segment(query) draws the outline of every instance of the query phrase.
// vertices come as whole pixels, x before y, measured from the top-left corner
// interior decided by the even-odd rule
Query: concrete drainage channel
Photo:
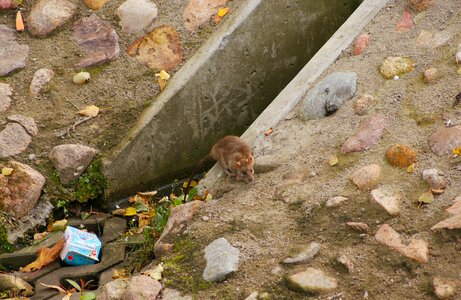
[[[125,260],[125,245],[121,243],[117,243],[116,239],[123,235],[126,230],[126,220],[121,218],[116,218],[109,215],[103,215],[101,216],[91,217],[84,221],[77,219],[69,219],[68,226],[78,227],[82,224],[90,231],[96,233],[101,240],[102,246],[99,262],[93,265],[75,266],[63,266],[59,261],[55,261],[35,272],[29,273],[14,272],[14,275],[25,280],[34,287],[35,295],[31,298],[35,300],[50,299],[62,299],[63,295],[59,295],[55,289],[48,288],[40,283],[51,285],[61,285],[65,284],[65,279],[71,279],[77,281],[81,279],[86,281],[90,280],[94,280],[96,288],[112,280],[112,269]],[[39,248],[52,246],[58,239],[62,238],[62,233],[56,232],[50,237],[38,245],[33,247],[27,247],[16,252],[7,254],[0,255],[0,265],[7,267],[12,270],[16,270],[28,264],[36,259],[36,252]],[[73,297],[79,298],[78,292]]]

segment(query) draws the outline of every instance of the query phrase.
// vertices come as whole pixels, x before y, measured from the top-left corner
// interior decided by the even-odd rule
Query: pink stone
[[[344,154],[352,152],[360,151],[368,149],[377,142],[382,135],[387,124],[387,119],[381,115],[377,114],[375,115],[371,115],[367,117],[362,121],[357,130],[355,134],[347,139],[341,148],[340,152]]]

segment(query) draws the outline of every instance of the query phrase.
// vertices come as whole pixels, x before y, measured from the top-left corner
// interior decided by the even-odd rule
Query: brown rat
[[[184,195],[187,195],[192,179],[196,172],[203,163],[205,161],[209,158],[216,160],[222,167],[227,174],[237,180],[243,180],[248,183],[254,181],[254,171],[253,167],[254,161],[250,148],[246,142],[239,137],[230,135],[222,138],[217,142],[216,142],[207,156],[201,160],[192,173],[184,190]]]

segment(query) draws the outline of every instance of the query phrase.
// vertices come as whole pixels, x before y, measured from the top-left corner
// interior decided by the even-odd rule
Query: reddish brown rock
[[[416,152],[409,147],[405,145],[399,144],[395,144],[390,146],[386,153],[386,158],[389,163],[393,166],[400,167],[402,168],[407,167],[416,162],[416,156],[417,156]]]
[[[211,19],[212,15],[216,14],[221,7],[226,6],[227,0],[189,0],[189,2],[183,13],[183,20],[185,28],[190,31],[194,31],[200,26]]]
[[[79,67],[85,67],[102,64],[106,62],[116,60],[120,54],[120,50],[118,40],[118,36],[114,29],[108,24],[101,20],[96,14],[92,14],[91,16],[78,20],[74,25],[72,29],[72,35],[80,47],[85,51],[86,55],[76,66]]]
[[[410,11],[409,11],[405,9],[400,19],[397,21],[396,26],[396,31],[399,32],[403,32],[413,28],[414,25],[412,17]]]
[[[369,189],[373,187],[379,183],[381,172],[381,167],[376,164],[372,164],[363,167],[357,170],[350,175],[349,178],[360,190],[364,190]]]
[[[357,37],[354,42],[353,47],[352,55],[356,56],[357,55],[361,54],[363,51],[367,46],[369,42],[369,35],[365,33]]]
[[[0,10],[5,9],[12,9],[16,7],[15,2],[14,4],[13,0],[0,0]]]
[[[130,44],[126,50],[129,55],[135,58],[144,65],[155,71],[159,71],[163,70],[168,71],[178,66],[182,61],[182,54],[183,56],[178,34],[172,27],[164,25],[156,28],[144,36]]]
[[[434,0],[408,0],[408,2],[410,7],[418,12],[424,11],[425,10],[432,5],[433,1]]]
[[[28,31],[33,35],[44,37],[60,26],[64,25],[75,13],[78,5],[66,0],[39,0],[33,2],[33,5],[26,22]]]
[[[439,222],[430,228],[433,230],[440,229],[456,229],[461,228],[461,195],[454,200],[454,201],[452,206],[446,209],[446,211],[449,215],[449,217]]]
[[[0,174],[0,206],[4,208],[5,211],[11,213],[16,218],[20,218],[24,216],[33,208],[40,196],[42,187],[45,183],[45,178],[40,173],[29,166],[15,161],[12,161],[5,165],[0,165],[0,169],[6,166],[15,169],[11,175],[7,176]]]
[[[373,96],[369,95],[363,95],[355,101],[353,106],[354,110],[355,113],[359,115],[365,115],[368,111],[372,105],[374,100]]]
[[[429,137],[428,143],[433,153],[440,156],[443,155],[451,154],[453,149],[461,146],[461,125],[456,125],[458,126],[446,127],[444,126],[440,128]]]
[[[13,90],[10,86],[9,84],[4,83],[0,82],[0,111],[1,113],[6,112],[6,111],[9,107],[11,103],[11,99],[10,97],[12,94]]]
[[[377,142],[382,135],[387,124],[387,119],[381,115],[377,114],[375,115],[371,115],[362,121],[357,130],[355,134],[347,139],[343,145],[340,150],[342,154],[353,152],[360,151],[368,149]]]

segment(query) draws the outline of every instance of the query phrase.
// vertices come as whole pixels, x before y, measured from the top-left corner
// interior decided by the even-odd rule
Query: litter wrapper
[[[93,264],[98,261],[98,257],[101,249],[101,242],[95,234],[86,232],[70,226],[68,226],[65,231],[64,234],[65,243],[63,248],[60,253],[61,260],[68,264],[76,266],[79,265],[86,265]]]

